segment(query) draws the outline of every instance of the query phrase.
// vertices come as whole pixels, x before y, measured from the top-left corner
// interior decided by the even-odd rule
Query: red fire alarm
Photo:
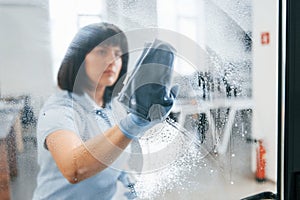
[[[270,33],[268,32],[262,32],[261,35],[261,44],[264,45],[271,43],[270,42]]]

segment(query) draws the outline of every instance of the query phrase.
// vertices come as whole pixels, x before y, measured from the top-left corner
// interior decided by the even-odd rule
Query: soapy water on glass
[[[226,167],[221,164],[215,147],[219,144],[227,121],[228,112],[227,108],[214,108],[210,111],[215,125],[213,130],[206,131],[204,140],[199,140],[199,136],[189,129],[194,128],[189,125],[185,127],[169,118],[147,131],[139,140],[142,149],[144,160],[143,170],[139,173],[134,175],[136,181],[135,186],[135,191],[139,199],[158,199],[167,192],[171,190],[186,189],[190,190],[195,188],[205,191],[205,187],[210,187],[214,182],[224,178],[224,170]],[[194,76],[189,78],[179,75],[180,80],[174,80],[174,83],[180,85],[181,98],[190,99],[195,99],[195,104],[203,107],[213,105],[215,100],[225,102],[228,98],[252,96],[245,93],[243,88],[248,88],[248,83],[241,74],[246,74],[247,70],[225,62],[218,56],[210,49],[208,49],[212,65],[209,71],[201,73],[195,70]],[[115,116],[120,117],[122,108],[116,104],[115,109]],[[242,127],[242,130],[236,130],[244,137],[247,135],[247,128]],[[229,184],[234,184],[230,173],[230,177],[225,177]],[[236,153],[231,151],[230,162],[236,157]],[[233,126],[237,129],[241,128],[241,126]],[[205,127],[205,123],[199,125]],[[208,103],[203,106],[203,102]],[[194,111],[198,113],[199,109]]]
[[[142,173],[136,176],[136,181],[135,188],[137,195],[140,199],[153,199],[160,195],[162,195],[169,190],[180,187],[182,189],[189,188],[202,187],[198,180],[193,180],[192,176],[196,177],[196,173],[204,173],[213,180],[212,176],[222,173],[222,169],[215,163],[215,160],[203,146],[199,140],[190,132],[181,127],[178,123],[169,118],[167,118],[163,123],[150,130],[139,140],[142,147],[149,151],[152,151],[150,149],[144,148],[151,144],[151,149],[155,148],[155,151],[161,151],[162,156],[161,160],[158,156],[154,162],[158,162],[169,159],[170,162],[153,171]],[[162,150],[172,143],[176,144],[169,149],[165,151]],[[154,152],[146,152],[145,154]]]
[[[182,189],[190,190],[195,188],[205,191],[205,187],[209,187],[215,181],[219,181],[220,177],[232,185],[235,183],[232,176],[232,172],[231,168],[225,170],[218,157],[217,152],[213,145],[218,145],[222,136],[223,129],[227,122],[228,109],[224,108],[219,108],[211,112],[216,124],[215,129],[205,133],[207,137],[211,137],[213,131],[216,137],[214,142],[210,141],[211,138],[205,138],[204,141],[199,140],[194,131],[190,131],[190,127],[183,127],[178,123],[168,118],[161,124],[149,130],[139,141],[143,149],[143,155],[159,152],[152,162],[152,164],[160,163],[159,167],[153,171],[143,172],[136,176],[136,181],[135,188],[137,195],[140,199],[159,199],[159,196],[163,195],[168,191]],[[243,137],[248,136],[246,125],[242,121],[242,117],[243,113],[238,113],[236,117],[238,121],[233,125],[237,132]],[[235,152],[231,151],[229,162],[230,166],[236,156]],[[210,101],[216,98],[216,96],[211,96],[212,99],[206,99],[206,101]],[[246,111],[247,115],[251,114],[251,111]],[[228,172],[229,177],[223,172]],[[206,184],[202,184],[204,180]],[[199,181],[199,176],[202,179]],[[236,94],[238,96],[243,94]]]

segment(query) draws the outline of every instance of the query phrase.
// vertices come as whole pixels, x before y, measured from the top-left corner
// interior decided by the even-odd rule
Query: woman
[[[126,36],[119,28],[114,25],[106,23],[90,24],[80,29],[71,43],[61,65],[58,75],[58,84],[60,91],[47,100],[40,113],[37,130],[38,148],[38,161],[40,168],[37,180],[37,185],[33,199],[112,199],[116,191],[116,182],[122,175],[121,171],[109,166],[116,163],[119,156],[130,142],[155,124],[134,114],[130,113],[116,125],[113,119],[111,104],[111,98],[115,85],[127,71],[128,55],[128,48]],[[169,104],[166,110],[170,110]]]

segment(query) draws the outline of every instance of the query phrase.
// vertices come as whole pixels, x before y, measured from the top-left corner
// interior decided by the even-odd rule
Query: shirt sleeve
[[[48,135],[56,131],[61,130],[68,130],[78,134],[78,127],[76,118],[77,114],[71,107],[57,106],[46,109],[43,109],[40,114],[38,121],[37,130],[37,137],[47,150],[47,148],[45,144],[45,140]]]

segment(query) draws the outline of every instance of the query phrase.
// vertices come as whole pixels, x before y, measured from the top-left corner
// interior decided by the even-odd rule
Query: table
[[[234,121],[235,116],[237,111],[247,109],[253,109],[253,103],[252,99],[231,99],[218,99],[211,101],[201,101],[203,102],[191,101],[184,102],[176,105],[172,112],[179,112],[180,116],[178,122],[183,126],[187,115],[203,113],[207,116],[207,120],[211,129],[215,130],[215,124],[212,116],[211,111],[212,110],[220,108],[229,108],[229,111],[227,123],[225,124],[223,137],[221,141],[217,142],[217,137],[216,132],[212,130],[212,135],[213,139],[217,145],[215,151],[221,154],[225,154],[227,150]]]

